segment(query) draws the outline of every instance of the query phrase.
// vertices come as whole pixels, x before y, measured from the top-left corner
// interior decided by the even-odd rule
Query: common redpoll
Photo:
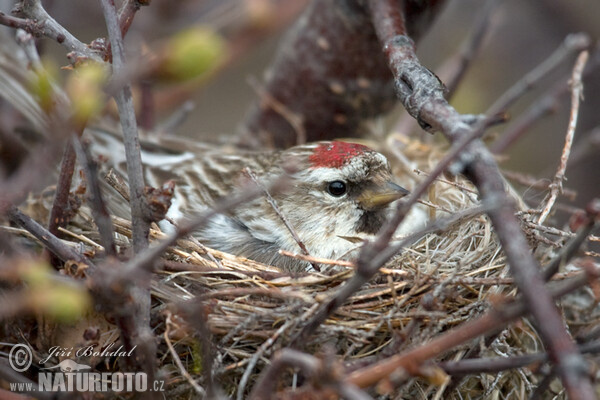
[[[271,193],[275,203],[312,256],[331,259],[348,259],[361,240],[376,234],[388,216],[392,202],[406,195],[408,191],[394,183],[388,160],[381,154],[360,144],[337,141],[314,143],[295,147],[282,151],[251,152],[245,151],[226,152],[222,150],[190,150],[169,154],[156,148],[143,151],[142,157],[146,170],[147,184],[159,186],[169,179],[175,180],[175,193],[171,207],[167,215],[174,219],[188,218],[216,204],[223,198],[234,193],[249,182],[248,169],[264,185],[283,175],[287,175],[292,181],[284,191]],[[289,270],[305,270],[309,263],[278,254],[280,249],[300,253],[299,245],[272,205],[263,197],[242,205],[227,213],[218,215],[195,235],[205,246]],[[285,165],[294,165],[294,171],[290,172]]]

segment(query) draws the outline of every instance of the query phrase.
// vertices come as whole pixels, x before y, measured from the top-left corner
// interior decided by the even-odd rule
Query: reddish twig
[[[564,323],[545,287],[539,270],[539,266],[532,254],[515,213],[514,201],[507,196],[503,179],[495,161],[482,143],[476,140],[461,155],[465,174],[478,188],[483,199],[501,203],[499,207],[493,209],[488,213],[505,252],[513,275],[529,309],[538,323],[539,331],[551,354],[553,362],[558,364],[561,378],[565,387],[572,398],[579,399],[594,399],[592,386],[587,375],[580,372],[586,364],[565,329]],[[472,128],[465,122],[465,116],[461,115],[444,100],[442,86],[435,76],[418,62],[412,42],[404,33],[402,26],[394,26],[388,16],[395,12],[394,1],[372,0],[369,3],[372,13],[372,19],[396,80],[397,95],[409,113],[418,120],[421,125],[433,131],[440,131],[453,143],[460,142],[474,133],[478,127]]]
[[[114,231],[110,215],[101,194],[100,185],[97,174],[97,166],[89,153],[89,150],[82,145],[79,137],[74,137],[72,144],[85,174],[91,207],[92,214],[100,236],[100,242],[107,256],[116,256],[116,249],[114,239]]]
[[[579,56],[574,67],[571,80],[571,103],[572,103],[567,133],[565,139],[565,144],[562,151],[559,165],[552,183],[550,186],[550,193],[543,203],[545,203],[540,215],[538,216],[537,221],[539,224],[543,224],[550,212],[559,194],[562,193],[562,183],[564,179],[567,163],[570,153],[577,123],[579,111],[579,107],[583,89],[582,78],[583,70],[589,57],[588,51],[583,51]]]
[[[122,5],[119,11],[118,16],[119,25],[122,37],[125,37],[133,21],[134,17],[136,13],[142,6],[146,6],[150,5],[150,0],[126,0]]]
[[[59,227],[65,227],[68,222],[67,216],[69,206],[68,206],[72,177],[75,169],[76,155],[72,144],[69,140],[65,147],[61,164],[58,181],[56,187],[55,196],[50,214],[49,226],[48,227],[49,232],[55,235],[59,235]]]

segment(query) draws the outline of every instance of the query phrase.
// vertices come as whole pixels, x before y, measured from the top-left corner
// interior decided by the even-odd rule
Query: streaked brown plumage
[[[167,142],[156,139],[151,145],[146,145],[142,154],[148,185],[159,186],[171,178],[176,182],[174,201],[168,214],[172,218],[186,218],[218,203],[221,199],[234,193],[248,183],[249,178],[243,171],[248,167],[265,186],[279,176],[286,175],[293,181],[285,191],[273,193],[273,198],[311,254],[317,257],[337,259],[350,257],[357,246],[356,241],[347,238],[369,238],[377,232],[388,215],[391,202],[407,194],[407,191],[394,183],[389,164],[384,156],[362,145],[342,142],[321,142],[298,146],[282,151],[253,152],[206,147],[180,140]],[[264,198],[258,198],[214,219],[194,235],[206,246],[290,270],[302,270],[308,268],[308,263],[280,255],[280,249],[299,253],[299,246],[272,207]],[[119,145],[117,140],[103,135],[99,148],[109,148],[114,144]],[[117,155],[117,150],[105,150],[117,166],[124,165],[124,160]],[[174,144],[184,145],[186,151],[173,151]],[[294,165],[294,172],[290,172],[284,165]]]

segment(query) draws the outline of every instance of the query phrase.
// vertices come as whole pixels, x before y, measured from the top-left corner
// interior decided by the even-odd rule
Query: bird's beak
[[[372,187],[365,190],[358,198],[360,205],[367,210],[375,209],[386,205],[409,194],[410,192],[402,187],[388,180],[384,185]]]

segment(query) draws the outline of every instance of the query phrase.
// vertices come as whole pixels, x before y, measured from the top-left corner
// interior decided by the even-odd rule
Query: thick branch
[[[506,194],[504,181],[494,159],[481,141],[476,140],[463,152],[461,162],[466,166],[464,173],[477,186],[484,200],[500,203],[499,207],[490,211],[489,215],[504,250],[513,275],[529,309],[537,320],[541,336],[548,347],[553,361],[558,364],[560,376],[570,396],[575,399],[594,399],[594,394],[589,378],[583,372],[586,364],[566,331],[561,317],[546,289],[537,263],[532,254],[515,213],[514,201]],[[435,131],[440,131],[453,143],[458,142],[472,134],[472,129],[465,121],[465,116],[461,115],[447,103],[443,96],[443,87],[434,75],[420,64],[416,57],[412,40],[404,35],[403,25],[397,24],[390,28],[388,15],[394,12],[396,4],[392,1],[373,0],[369,1],[373,22],[396,81],[397,94],[408,112],[419,121],[421,125]]]

